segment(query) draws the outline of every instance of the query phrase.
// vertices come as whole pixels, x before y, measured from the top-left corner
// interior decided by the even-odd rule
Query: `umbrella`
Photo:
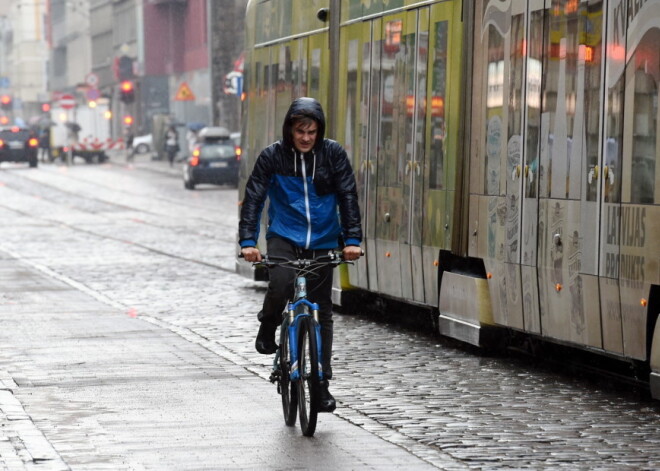
[[[200,130],[205,127],[206,127],[206,124],[205,123],[195,122],[190,122],[192,123],[188,123],[187,126],[191,131],[196,132]]]
[[[65,124],[72,132],[76,133],[80,131],[81,130],[81,126],[77,123],[73,122],[66,122]]]

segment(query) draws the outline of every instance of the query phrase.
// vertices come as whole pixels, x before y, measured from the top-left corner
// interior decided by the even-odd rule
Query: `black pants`
[[[178,150],[177,146],[172,146],[168,145],[167,147],[166,145],[166,152],[168,160],[170,164],[170,166],[172,166],[175,159],[176,153],[177,155]]]
[[[321,325],[322,357],[322,366],[325,379],[331,379],[332,375],[331,362],[333,334],[332,301],[333,268],[329,264],[312,274],[307,276],[307,288],[308,298],[319,305],[319,321]],[[274,267],[269,270],[269,285],[265,296],[262,311],[257,315],[260,322],[270,324],[274,326],[280,324],[282,320],[282,314],[288,301],[292,299],[294,292],[295,270],[285,267]],[[288,259],[311,258],[328,253],[328,249],[318,250],[303,250],[280,238],[270,238],[267,242],[267,253],[274,257],[284,257]]]

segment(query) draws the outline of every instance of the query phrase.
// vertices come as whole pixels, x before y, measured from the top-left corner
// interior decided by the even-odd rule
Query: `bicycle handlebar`
[[[291,259],[284,257],[274,256],[270,256],[267,254],[261,254],[262,260],[257,262],[252,262],[252,264],[256,266],[261,265],[270,268],[276,266],[288,266],[292,268],[300,268],[309,267],[313,265],[329,265],[352,264],[355,262],[353,261],[345,260],[342,252],[336,251],[330,251],[326,254],[320,255],[316,257],[308,259],[303,258]],[[238,258],[244,258],[242,252],[238,254]],[[360,256],[364,256],[364,251],[362,251]]]

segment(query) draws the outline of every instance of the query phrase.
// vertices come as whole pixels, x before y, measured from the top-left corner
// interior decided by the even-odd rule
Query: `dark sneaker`
[[[334,398],[328,390],[329,384],[328,380],[323,380],[320,384],[319,412],[333,412],[336,408],[336,402]]]
[[[255,347],[258,352],[262,354],[271,354],[275,353],[278,347],[275,341],[275,333],[277,326],[262,322],[259,329],[257,337],[255,343]]]

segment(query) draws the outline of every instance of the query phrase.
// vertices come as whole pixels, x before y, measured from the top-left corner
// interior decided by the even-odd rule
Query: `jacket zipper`
[[[306,178],[306,168],[302,152],[300,155],[301,159],[301,163],[304,189],[305,205],[306,217],[308,226],[305,247],[305,249],[309,249],[311,241],[311,218],[309,200],[308,190],[308,186]]]

